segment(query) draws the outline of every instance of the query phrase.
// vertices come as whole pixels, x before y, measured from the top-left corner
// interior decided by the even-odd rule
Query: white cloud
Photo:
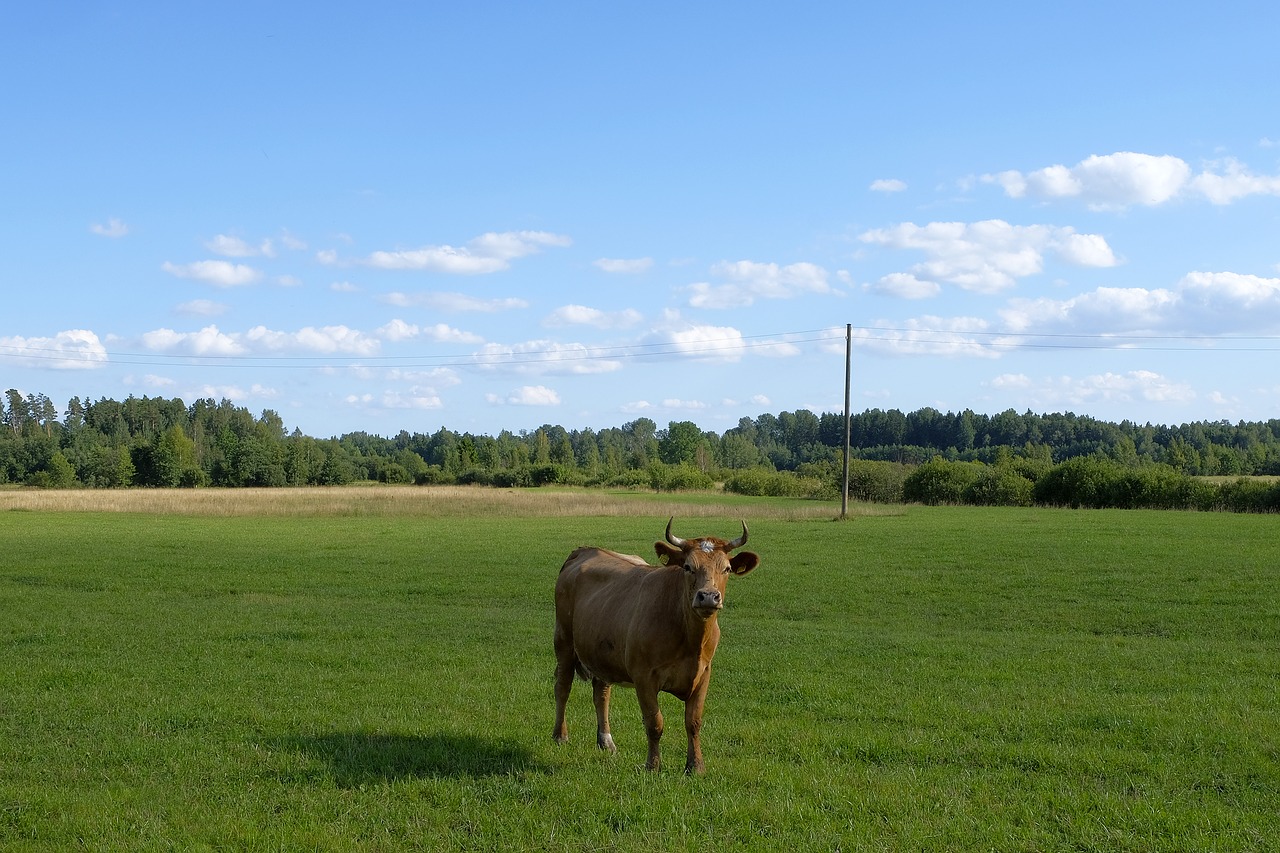
[[[486,274],[508,269],[512,260],[540,252],[544,248],[569,246],[572,241],[566,236],[547,232],[521,231],[517,232],[487,233],[471,240],[464,248],[446,245],[422,247],[418,249],[374,252],[365,260],[366,264],[381,269],[404,270],[420,270],[453,274]]]
[[[90,232],[97,235],[112,238],[120,238],[126,236],[129,232],[129,227],[123,222],[116,218],[110,218],[105,224],[95,223],[89,226]]]
[[[1215,205],[1225,205],[1251,195],[1280,195],[1280,175],[1256,175],[1234,157],[1207,163],[1203,171],[1193,177],[1190,165],[1176,156],[1118,152],[1110,155],[1093,155],[1072,167],[1054,165],[1025,174],[1015,170],[982,176],[984,181],[1000,185],[1008,196],[1016,198],[1028,197],[1049,200],[1077,198],[1097,210],[1122,209],[1134,205],[1155,206],[1167,203],[1185,194],[1200,195]]]
[[[833,292],[827,281],[828,275],[825,269],[812,263],[802,262],[783,266],[773,263],[763,263],[743,260],[735,262],[722,261],[711,267],[712,276],[723,279],[724,283],[714,284],[703,282],[689,285],[690,296],[689,303],[692,307],[717,309],[751,306],[756,299],[789,299],[806,293],[825,294]]]
[[[617,259],[601,258],[594,261],[593,265],[605,272],[613,274],[636,274],[645,272],[653,266],[653,258],[645,257],[636,259]]]
[[[612,372],[622,368],[622,363],[582,344],[576,343],[563,344],[549,340],[533,340],[515,345],[487,344],[474,354],[477,365],[483,368],[508,370],[524,374],[545,374],[549,373],[592,374]]]
[[[287,229],[281,231],[280,240],[281,244],[287,249],[294,251],[300,251],[305,250],[309,247],[306,242],[292,234]]]
[[[105,366],[109,360],[107,351],[95,333],[90,330],[63,330],[52,337],[26,337],[18,336],[0,337],[0,363],[27,367],[57,369],[91,369]]]
[[[1013,170],[983,176],[983,180],[1001,185],[1007,196],[1015,198],[1027,197],[1045,199],[1077,198],[1097,209],[1114,209],[1137,205],[1156,206],[1173,199],[1186,186],[1191,174],[1190,166],[1178,157],[1127,152],[1119,152],[1107,155],[1092,155],[1074,166],[1052,165],[1026,174]]]
[[[994,358],[1000,357],[1002,340],[989,335],[987,320],[971,317],[942,318],[935,316],[926,316],[901,322],[891,326],[882,322],[871,328],[854,328],[851,333],[853,344],[870,351],[893,356],[920,355],[964,356]]]
[[[585,306],[572,304],[558,308],[544,319],[543,324],[549,326],[587,325],[602,329],[624,328],[635,325],[643,319],[641,314],[633,309],[611,312],[607,312]]]
[[[144,333],[141,337],[142,345],[149,350],[163,352],[184,351],[192,355],[203,356],[235,356],[247,354],[248,350],[233,336],[222,333],[216,325],[210,325],[196,332],[179,332],[167,328],[163,328]]]
[[[1280,195],[1280,176],[1262,176],[1251,173],[1245,166],[1234,159],[1228,159],[1214,166],[1220,169],[1220,173],[1206,171],[1197,176],[1191,183],[1193,189],[1203,195],[1214,205],[1226,205],[1249,195]]]
[[[441,292],[408,294],[401,292],[390,292],[379,300],[398,307],[426,307],[444,311],[492,313],[502,311],[528,308],[529,304],[526,300],[514,297],[483,299],[464,294]]]
[[[443,404],[441,398],[430,389],[411,389],[407,394],[392,390],[384,392],[380,400],[382,408],[391,409],[431,410],[442,408]]]
[[[234,401],[246,401],[256,399],[276,399],[279,395],[278,390],[255,383],[248,390],[236,385],[220,385],[204,384],[197,387],[180,396],[186,399],[212,399],[216,400],[227,399]]]
[[[282,287],[299,287],[303,284],[302,280],[292,275],[285,274],[276,277],[276,283]]]
[[[166,262],[161,266],[164,271],[181,278],[198,280],[219,287],[231,287],[251,284],[261,278],[261,273],[250,266],[223,261],[207,260],[181,265]]]
[[[270,239],[265,239],[255,247],[239,237],[219,234],[205,243],[205,247],[210,251],[225,257],[241,258],[261,256],[274,257],[275,253],[274,246]]]
[[[361,291],[358,286],[348,281],[336,281],[330,284],[329,288],[332,292],[347,293],[355,293]]]
[[[285,352],[301,352],[327,354],[344,354],[368,357],[379,353],[381,341],[345,326],[305,327],[293,332],[272,330],[260,325],[242,333],[225,333],[214,324],[194,332],[179,332],[165,327],[141,335],[141,343],[146,349],[159,352],[176,352],[206,357],[247,356],[255,353],[274,354]]]
[[[177,305],[175,311],[180,314],[195,316],[216,316],[224,313],[229,309],[226,304],[203,299],[195,299]]]
[[[677,329],[663,329],[658,336],[672,352],[683,356],[701,359],[725,361],[739,361],[745,352],[745,342],[742,334],[737,328],[699,324]]]
[[[317,328],[308,326],[293,332],[271,330],[259,325],[244,333],[243,340],[257,349],[273,352],[286,351],[300,351],[333,354],[340,353],[361,356],[374,356],[380,351],[381,343],[378,339],[367,336],[357,330],[341,325],[328,326]]]
[[[1008,307],[999,312],[1007,328],[1017,333],[1030,334],[1078,333],[1087,334],[1183,333],[1208,335],[1271,331],[1280,328],[1280,278],[1268,278],[1229,272],[1191,272],[1172,289],[1120,288],[1104,287],[1063,300],[1044,298],[1011,300]]]
[[[483,343],[483,338],[475,334],[459,330],[442,323],[421,327],[415,324],[411,324],[399,319],[394,319],[376,331],[379,337],[396,342],[417,337],[422,337],[438,343],[455,343],[476,344]]]
[[[1077,408],[1107,403],[1124,403],[1143,402],[1180,404],[1194,401],[1197,396],[1191,386],[1150,370],[1135,370],[1122,373],[1107,372],[1080,377],[1060,376],[1034,380],[1021,374],[999,376],[987,383],[989,387],[1014,394],[1027,407],[1051,409]]]
[[[941,286],[934,281],[923,281],[910,273],[892,273],[882,277],[876,284],[871,286],[871,290],[876,293],[912,300],[923,299],[937,296],[941,291]]]
[[[877,179],[870,184],[869,189],[874,192],[891,193],[901,192],[907,190],[907,184],[901,180],[895,179]]]
[[[316,254],[316,258],[319,263],[328,266],[337,265],[339,259],[337,251],[332,249],[319,250]]]
[[[522,386],[507,394],[507,398],[501,398],[494,394],[489,394],[488,398],[489,402],[505,402],[512,406],[559,406],[559,394],[546,386]]]
[[[661,402],[661,407],[668,410],[676,410],[695,411],[705,409],[709,406],[704,402],[695,400],[684,400],[677,398],[666,398]]]
[[[1002,220],[988,220],[973,223],[955,222],[935,222],[922,226],[905,222],[890,228],[867,231],[857,238],[862,242],[895,249],[920,251],[927,260],[910,268],[911,292],[922,293],[927,282],[947,282],[973,292],[991,294],[1014,286],[1018,279],[1037,274],[1043,270],[1044,255],[1050,253],[1071,264],[1098,267],[1114,266],[1118,261],[1102,236],[1076,233],[1073,228],[1040,225],[1014,226]],[[896,279],[883,286],[905,286],[907,279]]]

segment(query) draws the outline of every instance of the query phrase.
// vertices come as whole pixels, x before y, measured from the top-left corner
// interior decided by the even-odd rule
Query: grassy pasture
[[[960,850],[1268,850],[1280,845],[1280,574],[1274,516],[1034,509],[859,508],[850,522],[833,524],[830,504],[721,497],[403,488],[299,491],[66,493],[0,492],[0,848],[19,850],[103,849]],[[570,702],[570,745],[551,743],[551,592],[557,568],[574,545],[595,543],[646,555],[672,512],[682,535],[733,533],[744,516],[762,567],[731,582],[703,737],[708,776],[685,779],[679,702],[668,701],[663,773],[644,773],[644,736],[633,694],[617,690],[613,714],[616,758],[595,750],[589,688],[579,683]]]

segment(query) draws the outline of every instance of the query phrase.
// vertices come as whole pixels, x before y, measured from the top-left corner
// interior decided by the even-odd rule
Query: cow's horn
[[[745,521],[742,522],[743,531],[741,537],[730,541],[725,548],[730,551],[744,546],[748,540],[748,530]]]
[[[683,548],[686,544],[686,540],[675,536],[671,532],[671,527],[673,520],[673,515],[669,520],[665,533],[665,537],[667,542],[676,547]]]

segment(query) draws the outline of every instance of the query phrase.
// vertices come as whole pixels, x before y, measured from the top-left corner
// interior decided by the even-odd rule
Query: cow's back
[[[588,673],[614,683],[629,683],[631,679],[624,666],[628,629],[635,619],[638,610],[648,599],[641,589],[654,572],[662,571],[662,567],[650,565],[638,556],[626,555],[600,548],[587,547],[575,550],[562,567],[556,585],[556,609],[557,631],[570,638],[581,665]]]

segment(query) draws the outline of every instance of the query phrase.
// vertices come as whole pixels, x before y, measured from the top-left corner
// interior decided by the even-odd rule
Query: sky
[[[351,432],[517,432],[548,424],[599,430],[643,417],[721,432],[761,413],[844,411],[846,327],[851,327],[852,408],[1065,412],[1154,424],[1280,418],[1280,93],[1274,62],[1280,3],[984,3],[168,3],[74,2],[0,7],[0,386],[53,399],[222,398],[320,438]]]

